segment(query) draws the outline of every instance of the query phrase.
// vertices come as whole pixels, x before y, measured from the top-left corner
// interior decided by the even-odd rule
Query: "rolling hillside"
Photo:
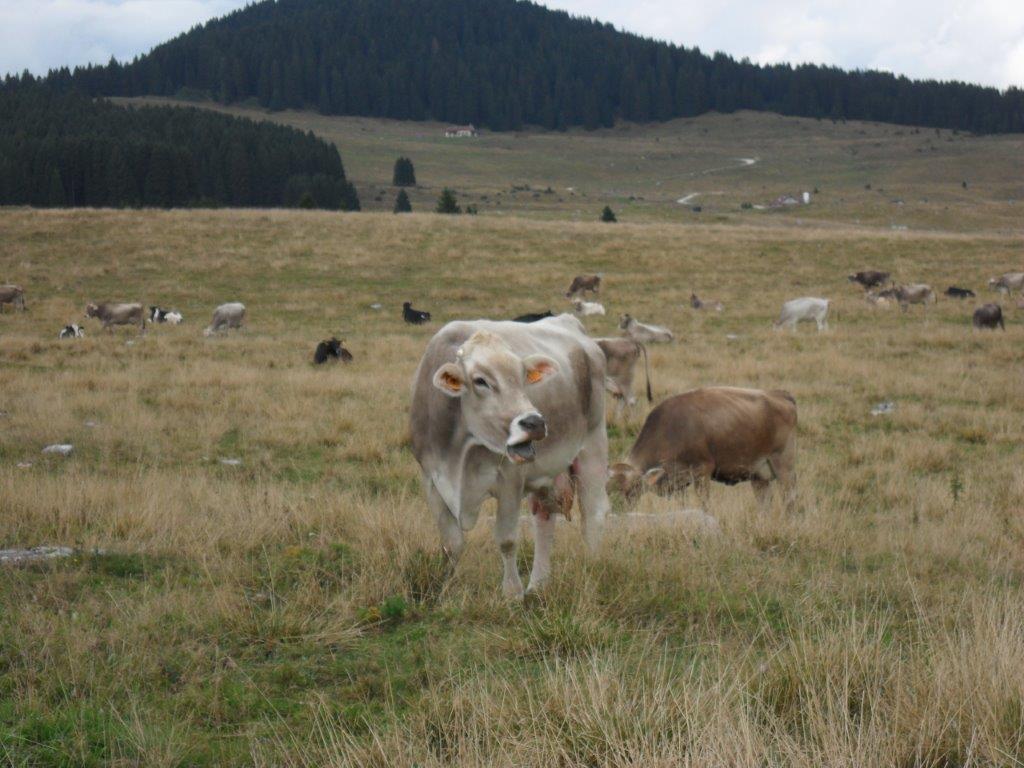
[[[1021,232],[1024,227],[1024,135],[984,136],[870,123],[790,118],[761,113],[711,114],[650,125],[621,124],[612,129],[497,133],[485,131],[476,139],[444,139],[443,124],[361,118],[330,117],[308,112],[288,111],[272,113],[253,107],[225,107],[208,102],[200,105],[235,115],[270,120],[308,131],[335,144],[344,157],[347,175],[357,187],[363,210],[390,211],[397,191],[390,186],[394,160],[400,156],[412,157],[420,186],[409,190],[415,212],[431,211],[443,186],[454,187],[463,203],[476,205],[481,214],[593,220],[607,203],[623,221],[665,221],[796,226],[802,223],[923,230]],[[742,205],[767,205],[782,195],[799,195],[803,190],[812,192],[812,205],[746,210]],[[181,103],[169,100],[147,99],[127,103]]]

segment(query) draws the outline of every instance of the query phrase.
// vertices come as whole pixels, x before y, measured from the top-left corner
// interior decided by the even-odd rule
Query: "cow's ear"
[[[645,472],[643,478],[646,483],[651,486],[655,486],[659,482],[660,482],[665,475],[665,468],[658,466],[650,469]]]
[[[446,363],[437,370],[433,378],[434,386],[450,397],[460,397],[464,394],[466,386],[462,372],[459,366],[453,363]]]
[[[535,384],[552,375],[558,372],[559,368],[556,362],[550,358],[543,355],[532,355],[525,358],[523,361],[526,372],[526,380],[527,384]]]

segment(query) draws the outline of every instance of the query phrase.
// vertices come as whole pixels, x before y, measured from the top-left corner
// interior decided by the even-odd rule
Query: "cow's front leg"
[[[458,560],[464,545],[464,534],[459,522],[449,509],[444,500],[429,479],[426,483],[428,505],[437,523],[443,550],[453,563]]]
[[[519,530],[519,511],[523,493],[523,485],[521,481],[506,481],[499,489],[497,497],[497,511],[494,530],[503,565],[503,592],[506,597],[520,600],[523,595],[523,585],[517,569],[516,553]]]
[[[600,428],[592,432],[586,440],[579,454],[575,465],[578,475],[579,503],[581,515],[581,523],[584,539],[591,552],[595,552],[600,542],[605,517],[610,508],[606,487],[608,472],[608,454],[607,433],[603,423]]]

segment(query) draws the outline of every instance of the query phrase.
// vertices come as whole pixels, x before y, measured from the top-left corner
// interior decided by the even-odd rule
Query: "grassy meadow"
[[[1021,412],[1024,310],[1008,309],[1006,333],[971,331],[972,302],[945,301],[906,313],[868,308],[844,274],[868,266],[891,270],[899,280],[983,287],[988,276],[1020,265],[1020,239],[1000,234],[921,233],[850,227],[579,223],[517,218],[296,212],[53,212],[0,210],[0,276],[26,286],[29,311],[0,316],[0,546],[68,545],[80,554],[47,563],[0,568],[0,763],[15,766],[481,766],[982,766],[1018,764],[1024,754],[1024,473]],[[449,578],[420,488],[406,423],[412,374],[428,338],[447,320],[564,308],[562,292],[574,273],[601,270],[608,316],[587,323],[595,335],[612,334],[620,311],[674,328],[678,341],[651,348],[655,400],[696,385],[786,387],[799,401],[799,514],[757,513],[749,487],[714,487],[710,512],[722,523],[720,536],[687,529],[669,513],[695,500],[645,497],[631,515],[617,497],[601,551],[587,557],[575,521],[559,523],[551,589],[523,606],[503,600],[489,505]],[[184,325],[105,333],[81,316],[87,300],[136,300],[182,310]],[[816,294],[834,300],[831,332],[776,333],[769,327],[782,300]],[[247,329],[219,339],[200,334],[214,306],[231,299],[248,305]],[[353,364],[313,368],[313,346],[336,332],[356,356]],[[648,407],[610,428],[613,459],[625,455]],[[436,323],[417,329],[401,322],[401,301],[433,311]],[[726,303],[723,314],[697,314],[686,305],[691,290]],[[87,325],[85,340],[58,342],[57,331],[71,320]],[[69,458],[42,456],[41,448],[57,441],[75,445]],[[530,524],[524,511],[521,570],[531,558]],[[897,403],[892,415],[872,417],[869,409],[884,399]]]
[[[642,125],[623,123],[612,129],[494,133],[485,130],[475,139],[444,139],[444,124],[330,116],[294,111],[269,113],[260,109],[198,102],[203,107],[260,120],[269,120],[313,132],[337,145],[348,175],[357,187],[364,211],[391,211],[397,191],[390,186],[395,158],[406,155],[413,160],[420,186],[409,191],[414,211],[431,212],[443,186],[455,188],[463,205],[472,204],[485,214],[592,221],[609,204],[623,221],[751,224],[761,226],[801,225],[979,232],[992,229],[1019,232],[1024,215],[1024,135],[976,136],[959,132],[852,121],[837,123],[763,113],[707,114],[696,118]],[[743,204],[764,205],[785,194],[799,196],[802,191],[813,192],[811,205],[782,210],[743,209]],[[180,103],[171,99],[122,99],[127,103]]]

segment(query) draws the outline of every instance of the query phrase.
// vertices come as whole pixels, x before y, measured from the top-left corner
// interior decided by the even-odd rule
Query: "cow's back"
[[[663,401],[649,415],[631,453],[631,464],[644,467],[675,465],[689,467],[712,463],[721,471],[738,470],[750,467],[765,456],[782,451],[793,436],[797,419],[796,399],[783,390],[766,391],[728,387],[709,387],[689,391]]]

